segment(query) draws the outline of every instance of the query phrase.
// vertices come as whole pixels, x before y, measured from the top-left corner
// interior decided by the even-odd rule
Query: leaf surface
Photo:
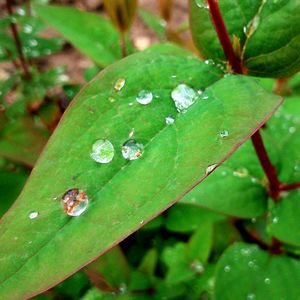
[[[217,264],[216,275],[215,299],[272,299],[277,300],[286,298],[293,300],[299,299],[300,295],[299,285],[300,277],[300,262],[293,258],[281,255],[272,255],[260,249],[255,245],[251,245],[243,243],[237,243],[227,249]]]
[[[103,253],[180,199],[186,193],[208,175],[207,168],[212,169],[222,162],[259,127],[263,124],[281,103],[281,98],[268,93],[253,79],[241,76],[229,76],[221,80],[222,74],[216,67],[204,64],[191,54],[171,45],[158,45],[152,49],[129,57],[108,67],[83,89],[69,107],[39,160],[18,200],[2,221],[0,231],[1,261],[0,290],[0,298],[5,295],[6,299],[16,299],[33,295],[54,285]],[[65,215],[60,203],[60,198],[69,188],[78,188],[86,192],[90,200],[89,208],[78,218]],[[205,90],[197,101],[183,114],[178,114],[171,96],[173,89],[183,82],[196,90]],[[89,157],[94,140],[108,138],[115,147],[115,156],[109,164],[98,164]],[[134,161],[126,161],[121,153],[122,144],[133,134],[135,140],[145,146],[141,157]],[[135,100],[141,90],[151,91],[154,99],[146,107]],[[231,132],[230,139],[222,139],[218,133],[225,128]],[[113,87],[120,78],[125,80],[125,86],[118,91]],[[175,123],[167,126],[165,118],[173,114]],[[40,214],[34,219],[28,218],[30,211],[36,211]]]
[[[287,77],[299,71],[300,67],[300,6],[298,1],[290,0],[271,1],[251,0],[225,0],[219,2],[221,12],[232,42],[239,41],[239,47],[235,47],[250,75],[278,78]],[[190,16],[192,33],[195,44],[204,57],[220,61],[224,61],[225,57],[211,20],[209,11],[205,0],[190,0]]]

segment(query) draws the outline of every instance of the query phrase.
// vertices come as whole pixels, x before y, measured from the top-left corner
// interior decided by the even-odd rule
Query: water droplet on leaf
[[[217,164],[213,164],[209,166],[206,168],[206,175],[210,174],[218,165]]]
[[[264,279],[265,284],[270,284],[271,282],[270,277],[269,279],[268,277]]]
[[[29,219],[36,219],[34,218],[38,217],[39,213],[37,211],[33,211],[29,213]]]
[[[248,293],[246,297],[247,300],[255,300],[256,298],[255,294],[251,293]]]
[[[196,101],[197,97],[197,92],[193,89],[185,84],[180,84],[172,91],[171,96],[175,104],[177,111],[182,113],[186,112],[187,108],[189,107]]]
[[[115,151],[114,148],[114,147],[110,141],[106,139],[99,139],[101,140],[97,140],[92,146],[92,150],[90,154],[91,158],[95,161],[99,163],[105,164],[111,162],[114,156]]]
[[[198,261],[195,261],[191,263],[191,268],[194,272],[198,274],[202,274],[205,270],[205,269],[202,263]]]
[[[23,28],[23,31],[26,33],[31,33],[33,29],[33,27],[31,25],[27,24],[25,24]]]
[[[122,154],[125,159],[130,160],[135,160],[141,157],[143,152],[143,145],[138,143],[133,139],[130,139],[124,143],[122,147]]]
[[[61,200],[64,210],[68,215],[73,216],[79,216],[87,209],[88,203],[88,197],[85,192],[82,191],[76,188],[68,190],[64,195],[63,195]]]
[[[167,116],[165,119],[166,124],[169,125],[173,124],[175,121],[174,117],[170,115],[171,116]]]
[[[229,132],[226,130],[222,130],[222,132],[221,130],[219,134],[221,138],[225,138],[229,136]]]
[[[224,272],[226,272],[227,273],[231,271],[231,267],[228,265],[227,264],[224,268]]]
[[[125,79],[123,78],[121,78],[117,80],[114,86],[114,89],[117,91],[119,91],[123,88],[125,84]]]
[[[137,98],[136,97],[137,102],[143,105],[147,105],[147,104],[151,103],[152,99],[153,99],[153,95],[150,91],[144,90],[143,90],[139,92]]]
[[[240,168],[236,170],[233,172],[234,177],[235,176],[240,177],[245,177],[249,175],[249,173],[247,169],[245,168]]]

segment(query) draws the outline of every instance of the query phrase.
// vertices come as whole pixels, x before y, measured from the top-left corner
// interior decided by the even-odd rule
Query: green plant
[[[105,18],[75,9],[35,4],[33,8],[40,17],[53,26],[68,40],[97,64],[103,70],[78,93],[51,137],[17,201],[3,218],[0,229],[1,255],[0,296],[5,299],[20,299],[34,296],[62,282],[48,293],[37,297],[91,299],[300,299],[300,237],[298,229],[300,173],[298,152],[300,115],[299,109],[300,31],[300,4],[293,0],[261,1],[257,0],[219,1],[190,0],[190,24],[194,41],[204,60],[173,44],[159,44],[117,61],[128,52],[135,52],[129,40],[125,50],[125,36],[133,19],[121,26],[117,21],[119,2],[125,7],[131,1],[110,1],[106,5],[120,33]],[[0,153],[5,159],[1,168],[3,174],[9,173],[9,159],[33,165],[37,155],[29,158],[13,145],[1,146],[7,135],[17,138],[14,127],[25,120],[36,125],[29,114],[14,115],[13,129],[1,129]],[[43,85],[44,75],[25,65],[27,58],[17,46],[13,53],[20,58],[23,72],[17,72],[18,86],[23,92],[36,82],[42,89],[37,112],[39,122],[43,119],[41,111],[49,85]],[[141,10],[142,17],[164,39],[181,33],[167,26],[159,26],[159,18]],[[163,17],[169,22],[171,10],[166,11],[167,1],[160,1]],[[19,166],[17,185],[21,187],[24,180],[23,167]],[[7,81],[3,85],[8,93],[14,83]],[[3,111],[5,121],[11,106]],[[13,45],[18,45],[15,28]],[[9,18],[7,26],[15,27]],[[75,204],[69,198],[77,196]],[[27,100],[21,99],[23,107]]]

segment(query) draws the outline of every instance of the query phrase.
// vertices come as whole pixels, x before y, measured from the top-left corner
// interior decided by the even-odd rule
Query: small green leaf
[[[110,22],[101,16],[92,13],[80,11],[76,9],[62,6],[49,6],[35,5],[34,8],[40,17],[46,21],[65,37],[69,41],[83,53],[101,66],[107,66],[121,57],[121,54],[119,46],[119,34]]]
[[[205,64],[189,53],[171,45],[159,45],[154,48],[128,57],[108,67],[83,89],[69,107],[39,160],[20,197],[1,223],[0,237],[2,264],[0,296],[12,298],[29,297],[61,280],[106,251],[183,197],[190,190],[208,175],[259,128],[282,102],[281,98],[268,93],[255,80],[242,76],[231,76],[221,79],[222,74],[216,67]],[[89,208],[79,218],[71,217],[64,213],[60,201],[63,194],[71,188],[79,188],[86,192],[90,200]],[[89,156],[96,139],[109,139],[116,150],[113,159],[109,164],[98,164]],[[187,95],[197,95],[199,90],[205,90],[185,113],[177,113],[171,94],[174,88],[178,94],[178,85],[184,83],[189,86]],[[142,157],[133,161],[125,160],[121,152],[122,144],[132,136],[144,146]],[[153,99],[149,105],[142,105],[136,99],[140,91],[151,91]],[[218,132],[225,129],[231,132],[231,139],[221,139]],[[176,122],[167,125],[165,118],[172,114]],[[36,211],[40,214],[34,219],[29,218],[30,211]],[[77,251],[73,251],[70,259],[70,250],[76,247]]]
[[[176,232],[190,232],[195,230],[204,222],[213,222],[218,221],[224,219],[224,216],[218,214],[198,206],[192,205],[194,204],[187,201],[182,204],[180,203],[170,208],[167,212],[167,216],[165,221],[165,225],[168,230]],[[201,185],[205,183],[203,182]]]
[[[236,299],[271,299],[278,300],[282,299],[297,300],[300,296],[299,284],[300,280],[300,262],[293,258],[281,255],[270,255],[269,253],[259,249],[257,245],[251,245],[243,243],[237,243],[227,249],[221,258],[218,262],[216,271],[215,294],[215,299],[229,300]]]

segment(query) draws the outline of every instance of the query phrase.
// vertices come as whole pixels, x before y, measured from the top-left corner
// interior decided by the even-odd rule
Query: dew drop
[[[33,211],[29,213],[29,219],[34,219],[38,217],[39,213],[37,211]]]
[[[27,24],[25,24],[23,28],[23,31],[26,33],[31,33],[33,29],[33,27],[31,25]]]
[[[127,104],[130,106],[132,106],[134,104],[131,102]]]
[[[111,101],[111,103],[115,102],[115,99],[114,98],[110,96],[108,99],[110,103]]]
[[[138,143],[133,139],[129,139],[123,144],[122,149],[122,154],[125,159],[130,160],[135,160],[141,157],[143,152],[143,145]]]
[[[198,274],[202,274],[205,270],[205,269],[202,263],[196,260],[197,261],[192,262],[190,268],[191,266],[191,268],[194,272]]]
[[[114,148],[114,147],[110,141],[106,139],[98,139],[92,146],[92,150],[90,154],[90,157],[95,161],[99,163],[105,164],[111,162],[114,156],[115,151]]]
[[[246,300],[255,300],[256,298],[255,294],[251,293],[248,293],[246,297]]]
[[[235,170],[233,173],[234,176],[241,177],[245,177],[249,175],[249,173],[247,169],[245,168],[242,168]]]
[[[114,89],[117,91],[119,91],[123,88],[125,84],[125,79],[123,78],[121,78],[117,80],[114,86]]]
[[[152,102],[153,96],[153,94],[149,91],[145,90],[141,90],[138,94],[136,98],[137,102],[143,105],[146,105]]]
[[[206,169],[205,175],[206,174],[207,175],[211,173],[218,165],[216,164],[211,164],[213,165],[209,165]]]
[[[227,273],[231,271],[231,267],[228,265],[227,264],[224,268],[224,272],[226,272]]]
[[[202,9],[209,9],[209,7],[207,3],[205,2],[207,1],[201,0],[197,0],[195,1],[197,6]]]
[[[219,134],[221,138],[225,138],[229,136],[229,132],[226,130],[222,130],[222,132],[221,130]]]
[[[249,261],[248,264],[249,267],[252,268],[255,266],[255,262],[253,261]]]
[[[295,127],[290,127],[289,130],[290,135],[291,134],[295,133],[296,129]]]
[[[30,39],[28,42],[30,46],[34,47],[38,45],[38,44],[37,40],[33,39]]]
[[[88,203],[88,197],[85,192],[82,191],[76,188],[68,190],[64,195],[63,195],[61,200],[65,213],[71,216],[79,216],[87,209]]]
[[[264,279],[265,284],[269,284],[268,285],[271,283],[271,279],[267,277]]]
[[[272,219],[272,223],[275,224],[277,224],[279,220],[279,218],[277,217],[273,217]]]
[[[175,121],[174,117],[170,115],[165,118],[165,123],[168,125],[170,125],[174,123]]]
[[[191,106],[195,101],[197,98],[197,92],[193,89],[185,84],[180,84],[172,91],[171,96],[175,104],[177,111],[182,113],[186,112],[187,108]]]

